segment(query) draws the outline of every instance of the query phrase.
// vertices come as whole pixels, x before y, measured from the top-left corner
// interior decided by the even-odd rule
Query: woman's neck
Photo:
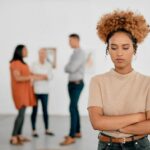
[[[115,67],[115,71],[121,74],[126,74],[130,73],[133,69],[132,66],[127,66],[129,67],[120,68],[122,67],[118,68],[120,67]]]

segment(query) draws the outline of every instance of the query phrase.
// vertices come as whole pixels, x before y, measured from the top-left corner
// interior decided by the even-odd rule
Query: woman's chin
[[[124,64],[118,64],[114,66],[116,67],[114,68],[123,69],[126,67]]]

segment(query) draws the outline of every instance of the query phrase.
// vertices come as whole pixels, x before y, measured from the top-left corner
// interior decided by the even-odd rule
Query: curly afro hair
[[[100,19],[97,25],[97,31],[98,35],[103,42],[108,43],[108,36],[110,39],[110,35],[115,32],[120,31],[125,31],[131,34],[135,39],[137,43],[141,43],[148,34],[150,31],[150,27],[147,23],[143,15],[138,14],[134,12],[128,10],[126,11],[116,10],[111,13],[106,14],[100,18]]]

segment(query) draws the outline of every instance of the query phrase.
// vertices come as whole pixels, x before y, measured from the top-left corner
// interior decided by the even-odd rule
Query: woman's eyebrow
[[[117,44],[111,44],[111,46],[117,46]]]
[[[124,47],[125,46],[130,46],[130,44],[124,44],[120,45]],[[112,43],[110,46],[114,46],[117,47],[119,45],[115,44]]]
[[[130,44],[124,44],[121,46],[130,46]]]

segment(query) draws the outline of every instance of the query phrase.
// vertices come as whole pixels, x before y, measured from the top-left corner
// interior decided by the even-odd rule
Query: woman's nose
[[[120,49],[117,50],[117,55],[119,56],[123,55],[123,51]]]

